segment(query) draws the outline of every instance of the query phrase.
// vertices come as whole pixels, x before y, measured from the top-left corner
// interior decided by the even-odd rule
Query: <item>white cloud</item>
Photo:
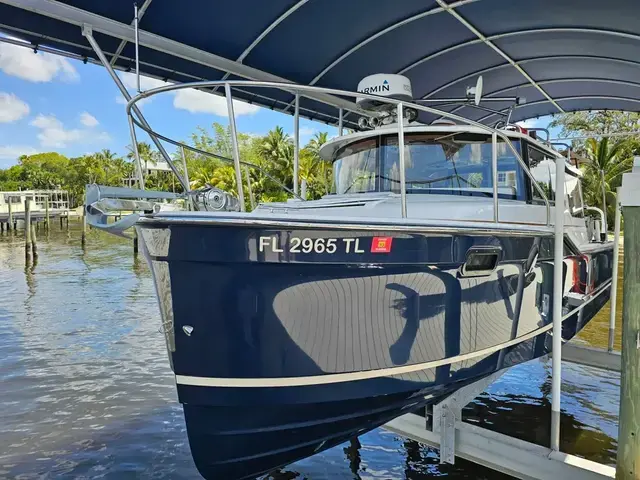
[[[148,77],[141,75],[140,80],[141,89],[144,91],[163,86],[168,85],[168,83],[154,78]],[[121,72],[119,75],[123,83],[127,89],[133,91],[137,91],[137,84],[136,77],[135,73],[127,72]]]
[[[19,145],[0,145],[0,159],[7,160],[16,160],[22,155],[32,155],[38,153],[39,151],[33,147],[29,146]]]
[[[173,102],[173,106],[177,109],[185,110],[191,113],[207,113],[228,118],[227,106],[225,97],[193,89],[181,89],[170,93],[174,96]],[[236,116],[247,115],[252,115],[259,111],[259,107],[242,101],[234,100],[234,112]],[[141,76],[140,81],[141,88],[143,91],[168,85],[171,83],[149,77]],[[127,71],[126,73],[120,73],[120,77],[128,91],[134,96],[137,89],[136,75]],[[117,96],[116,102],[122,104],[127,104],[126,100],[121,96]],[[149,101],[154,97],[150,97],[137,102],[138,107]]]
[[[120,72],[119,76],[132,97],[133,96],[137,95],[137,85],[136,74],[129,72]],[[169,83],[149,77],[143,76],[141,74],[140,79],[141,90],[145,91],[163,86],[170,84]],[[153,97],[149,97],[141,100],[136,103],[139,108],[152,101]],[[126,105],[127,101],[122,95],[118,95],[115,100],[119,104]]]
[[[55,55],[41,52],[36,54],[31,50],[27,48],[15,45],[4,43],[0,43],[0,68],[5,74],[13,76],[33,82],[49,82],[56,78],[66,81],[77,81],[80,77],[73,65],[65,58]]]
[[[299,135],[301,138],[304,137],[310,137],[314,135],[317,131],[315,128],[306,126],[302,126],[299,130]]]
[[[183,89],[176,92],[173,103],[175,108],[186,110],[192,113],[210,113],[218,116],[227,117],[228,113],[226,98],[222,96],[208,93],[193,89]],[[257,113],[260,107],[245,102],[234,100],[233,103],[235,116],[250,115]]]
[[[517,126],[518,125],[524,128],[546,127],[547,122],[543,119],[539,118],[532,118],[526,120],[517,122]]]
[[[84,126],[92,128],[92,127],[96,127],[99,123],[97,119],[92,115],[85,111],[80,114],[80,121]]]
[[[65,148],[67,144],[79,141],[82,137],[81,131],[77,129],[66,130],[63,125],[56,117],[39,114],[31,123],[31,125],[41,130],[37,136],[42,146],[46,147]]]
[[[105,142],[111,140],[107,132],[98,132],[94,129],[66,129],[60,120],[58,120],[55,116],[39,114],[31,123],[31,125],[41,130],[37,137],[43,147],[63,148],[67,147],[70,143],[93,141]]]
[[[150,102],[153,99],[150,97],[148,98],[144,98],[135,103],[139,107],[141,107]],[[127,104],[127,100],[121,95],[118,95],[115,100],[117,104],[125,105]]]
[[[0,92],[0,123],[10,123],[21,119],[28,115],[30,111],[29,105],[17,97],[16,95],[3,92]]]

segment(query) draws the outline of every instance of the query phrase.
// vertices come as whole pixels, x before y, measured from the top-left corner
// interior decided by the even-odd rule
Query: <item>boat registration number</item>
[[[373,237],[369,246],[369,239],[365,238],[321,238],[299,237],[292,237],[283,242],[276,236],[261,236],[259,239],[259,251],[264,252],[268,251],[278,253],[286,252],[295,253],[314,253],[319,254],[350,253],[354,253],[358,254],[366,252],[366,248],[370,247],[369,251],[372,253],[390,253],[393,237]]]

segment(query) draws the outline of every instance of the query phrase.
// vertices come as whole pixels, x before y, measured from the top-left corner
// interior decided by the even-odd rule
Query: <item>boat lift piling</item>
[[[622,363],[619,423],[617,466],[617,480],[640,480],[640,306],[640,265],[637,260],[640,255],[640,191],[637,187],[640,183],[640,157],[635,157],[632,173],[623,174],[620,202],[625,217],[623,301],[622,342]],[[616,211],[616,232],[619,232],[619,213]]]

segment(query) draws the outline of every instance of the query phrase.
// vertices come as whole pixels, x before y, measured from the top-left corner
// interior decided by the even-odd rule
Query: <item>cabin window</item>
[[[333,188],[334,192],[340,194],[373,192],[377,190],[376,186],[378,177],[377,170],[379,150],[378,146],[379,142],[377,137],[365,140],[344,147],[339,151],[333,168],[334,178],[334,184]]]
[[[426,193],[455,195],[493,197],[492,156],[491,138],[486,135],[458,132],[430,133],[412,133],[405,135],[405,147],[406,187],[408,193]],[[334,163],[334,193],[342,194],[381,191],[400,192],[398,140],[396,135],[388,135],[351,144],[340,150]],[[523,172],[512,151],[503,141],[498,143],[498,193],[500,198],[525,199]],[[514,149],[519,152],[519,142],[513,142]]]
[[[530,171],[538,186],[546,196],[549,201],[553,204],[555,199],[554,187],[555,177],[555,160],[536,148],[528,146],[528,155]],[[541,192],[532,185],[532,199],[533,203],[541,204],[545,203],[544,197],[539,193]]]

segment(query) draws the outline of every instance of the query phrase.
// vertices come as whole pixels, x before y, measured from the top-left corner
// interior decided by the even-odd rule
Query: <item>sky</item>
[[[31,49],[0,42],[0,168],[6,168],[17,163],[19,155],[55,151],[71,157],[108,149],[125,156],[131,143],[125,109],[125,100],[103,67],[42,52],[34,53]],[[197,127],[210,127],[213,122],[228,124],[226,101],[223,97],[188,89],[155,96],[142,102],[141,110],[154,130],[175,140],[188,140]],[[237,101],[234,106],[238,131],[261,136],[279,124],[290,135],[293,131],[293,117],[253,105]],[[327,131],[330,137],[337,134],[336,128],[301,118],[300,125],[300,139],[303,146],[316,132]],[[134,74],[118,72],[131,94],[135,92],[136,82]],[[143,90],[163,85],[162,81],[143,77],[141,84]],[[546,126],[550,119],[543,118],[525,122],[525,126]],[[144,132],[138,132],[138,141],[150,141]]]
[[[70,157],[91,153],[107,148],[124,156],[131,142],[125,108],[126,101],[103,67],[40,52],[36,54],[31,49],[0,42],[0,168],[6,168],[17,163],[17,158],[23,154],[56,151]],[[142,102],[142,112],[154,130],[175,140],[187,140],[197,127],[210,127],[213,122],[228,124],[226,98],[189,89],[173,93],[164,93]],[[234,107],[238,131],[258,135],[265,134],[278,124],[288,133],[293,134],[293,117],[236,100]],[[336,129],[323,123],[300,119],[300,144],[308,142],[316,132],[327,131],[331,137],[337,134]],[[130,92],[135,94],[136,82],[134,74],[118,72]],[[141,88],[145,90],[163,85],[159,80],[142,77]],[[144,132],[138,132],[138,141],[150,141]]]

